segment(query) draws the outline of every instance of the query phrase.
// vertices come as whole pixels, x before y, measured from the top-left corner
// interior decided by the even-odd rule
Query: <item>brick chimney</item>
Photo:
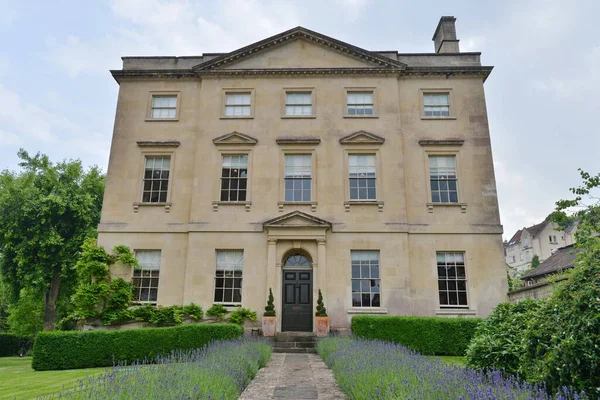
[[[459,53],[459,41],[457,38],[455,24],[456,18],[452,16],[442,16],[438,24],[433,37],[435,52],[438,53]]]

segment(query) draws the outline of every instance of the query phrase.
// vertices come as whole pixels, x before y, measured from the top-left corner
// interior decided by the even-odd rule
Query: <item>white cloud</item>
[[[7,148],[13,147],[15,152],[17,147],[29,148],[34,146],[35,151],[40,151],[48,153],[52,151],[60,153],[60,158],[81,158],[81,154],[88,154],[93,161],[102,165],[108,158],[110,142],[108,138],[97,133],[90,132],[65,117],[67,110],[57,107],[56,111],[52,112],[38,105],[24,99],[0,83],[0,144]]]
[[[197,55],[209,52],[227,52],[291,28],[298,25],[298,11],[295,5],[277,2],[267,5],[254,0],[224,0],[214,4],[214,15],[208,15],[204,6],[185,0],[168,1],[160,0],[113,0],[110,8],[120,21],[134,25],[128,29],[122,28],[111,31],[104,37],[83,40],[75,35],[61,39],[48,40],[48,44],[53,50],[53,61],[63,68],[70,77],[75,78],[81,73],[106,74],[109,69],[120,68],[120,57],[127,55]]]
[[[336,0],[336,10],[340,11],[346,18],[350,22],[354,22],[360,19],[369,5],[374,1],[370,0]]]

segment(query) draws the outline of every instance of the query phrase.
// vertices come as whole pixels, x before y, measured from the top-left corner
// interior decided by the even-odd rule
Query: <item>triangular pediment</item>
[[[259,142],[257,139],[245,134],[235,131],[218,137],[213,139],[213,143],[216,145],[254,145]]]
[[[340,138],[339,142],[342,144],[382,144],[385,142],[385,138],[362,130],[355,132],[341,138]]]
[[[319,228],[317,227],[326,228],[331,227],[331,223],[325,220],[321,219],[300,211],[294,211],[283,215],[263,222],[263,226],[267,228],[272,227],[288,227],[293,228],[308,227]]]
[[[291,69],[374,69],[400,70],[405,68],[406,64],[337,40],[302,27],[298,27],[220,56],[194,67],[196,71],[232,70]]]

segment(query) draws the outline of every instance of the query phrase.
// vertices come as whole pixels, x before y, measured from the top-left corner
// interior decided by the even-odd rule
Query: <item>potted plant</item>
[[[273,303],[274,299],[271,288],[269,288],[269,294],[267,304],[265,308],[265,311],[263,315],[262,322],[262,328],[263,336],[267,337],[271,337],[275,336],[276,326],[276,318],[275,307]]]
[[[320,288],[318,294],[317,306],[315,315],[316,325],[316,330],[317,336],[327,336],[329,332],[329,318],[327,315],[326,309],[323,302],[323,298]]]

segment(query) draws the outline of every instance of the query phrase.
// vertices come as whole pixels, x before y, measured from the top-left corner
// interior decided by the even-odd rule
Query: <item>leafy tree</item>
[[[0,277],[0,332],[4,332],[10,330],[8,325],[7,320],[9,313],[8,311],[9,307],[9,299],[8,290],[7,286],[3,283],[1,274]]]
[[[41,294],[37,293],[30,289],[26,288],[21,290],[18,301],[11,305],[9,308],[10,313],[8,317],[7,322],[11,332],[20,336],[34,336],[43,329],[43,317],[44,305]]]
[[[74,267],[84,238],[94,235],[100,216],[104,186],[104,176],[96,166],[86,171],[79,160],[52,163],[46,155],[38,154],[31,156],[22,149],[18,154],[21,160],[19,172],[3,171],[0,176],[0,272],[9,286],[12,302],[18,299],[22,289],[27,289],[42,295],[44,310],[44,330],[54,330],[57,322],[57,306],[60,297],[68,299],[76,278]]]
[[[532,259],[531,269],[535,269],[540,263],[539,256],[536,254],[535,254]]]

